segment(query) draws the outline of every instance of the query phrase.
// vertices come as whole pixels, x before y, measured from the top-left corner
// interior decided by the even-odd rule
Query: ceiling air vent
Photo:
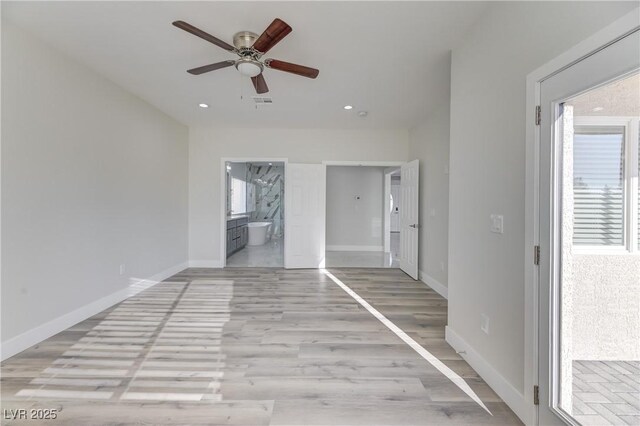
[[[262,97],[254,96],[253,99],[256,105],[269,105],[273,103],[273,101],[271,97]]]

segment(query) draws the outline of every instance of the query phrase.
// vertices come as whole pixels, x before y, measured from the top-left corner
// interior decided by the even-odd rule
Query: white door
[[[285,191],[285,268],[324,268],[325,264],[325,190],[326,182],[324,165],[316,164],[293,164],[289,163],[286,170]]]
[[[637,179],[637,137],[625,138],[619,115],[630,115],[621,111],[622,104],[634,96],[637,86],[626,92],[620,81],[640,69],[640,32],[636,31],[541,82],[540,164],[539,175],[539,228],[540,236],[538,335],[538,379],[539,391],[538,424],[543,425],[576,424],[591,422],[595,424],[609,423],[609,419],[599,418],[602,413],[575,399],[586,393],[595,398],[605,398],[599,392],[585,389],[585,382],[577,377],[585,371],[581,363],[592,359],[592,352],[604,349],[604,342],[584,343],[597,332],[599,324],[606,326],[634,295],[630,294],[618,302],[612,302],[612,298],[594,297],[592,304],[576,303],[577,297],[585,297],[595,291],[592,287],[604,281],[593,274],[602,274],[602,263],[609,259],[617,265],[626,260],[632,260],[637,242],[622,236],[636,227],[631,209],[623,211],[629,201],[621,202],[626,186],[627,200],[633,200],[630,183]],[[603,93],[615,81],[615,95],[598,100],[593,94],[597,91]],[[589,268],[590,276],[581,279],[580,273],[589,263],[596,264],[600,271]],[[609,271],[614,280],[625,280],[620,266]],[[582,322],[589,326],[581,341],[577,338]],[[590,418],[581,419],[584,409],[590,409]],[[580,124],[588,118],[592,123],[592,129]],[[624,345],[624,337],[616,342],[616,348]],[[621,399],[615,409],[622,409],[625,402]],[[573,394],[577,382],[580,392]],[[588,316],[580,321],[583,310]],[[628,344],[638,344],[633,338]],[[579,345],[587,349],[576,350]]]
[[[418,263],[419,217],[419,160],[415,160],[406,164],[401,167],[401,192],[400,196],[401,200],[400,215],[400,268],[410,276],[417,280],[419,275],[418,268]]]

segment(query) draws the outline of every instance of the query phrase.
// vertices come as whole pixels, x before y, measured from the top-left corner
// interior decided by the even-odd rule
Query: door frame
[[[407,161],[360,161],[348,160],[344,161],[338,160],[326,160],[321,162],[325,170],[325,177],[327,170],[327,166],[352,166],[356,167],[361,166],[372,167],[385,167],[384,174],[385,178],[383,192],[383,203],[384,207],[383,224],[383,249],[385,252],[390,245],[390,240],[388,237],[388,231],[390,228],[390,216],[388,213],[389,202],[388,201],[388,194],[390,190],[390,175],[391,171],[386,169],[391,169],[396,170],[406,163],[407,165]],[[326,222],[327,219],[325,214],[325,233],[328,226]],[[389,176],[389,183],[387,186],[387,179]],[[325,209],[326,207],[326,193],[325,195]]]
[[[220,160],[220,192],[222,200],[220,204],[220,244],[221,268],[226,268],[226,243],[227,221],[226,188],[226,163],[229,162],[233,163],[260,162],[277,162],[284,163],[284,178],[286,183],[288,160],[288,158],[256,157],[222,157]],[[285,238],[283,241],[283,247],[286,251],[286,231],[285,233]]]
[[[392,187],[391,178],[392,174],[397,173],[400,169],[400,167],[389,167],[384,170],[384,198],[383,203],[384,207],[383,240],[383,249],[385,253],[391,251],[390,247],[391,225],[390,227],[391,215],[390,209],[391,207],[390,199],[391,191],[391,185]]]
[[[541,102],[541,82],[614,43],[640,28],[638,21],[638,7],[624,16],[537,69],[528,75],[526,81],[526,129],[525,150],[526,162],[525,185],[525,222],[524,273],[525,293],[524,378],[524,415],[527,424],[538,425],[538,406],[534,404],[534,386],[538,385],[539,344],[538,346],[539,278],[538,268],[534,263],[535,246],[539,245],[539,204],[540,130],[536,123],[536,108]]]

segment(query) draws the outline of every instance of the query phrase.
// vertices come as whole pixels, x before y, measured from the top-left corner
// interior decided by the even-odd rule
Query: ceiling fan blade
[[[173,25],[181,29],[199,37],[224,49],[228,51],[233,51],[236,49],[227,43],[197,28],[183,21],[174,21]]]
[[[252,47],[263,54],[267,52],[292,31],[291,27],[279,18],[276,18],[258,38],[254,43]]]
[[[265,65],[270,68],[295,74],[309,78],[314,79],[318,76],[319,70],[312,68],[282,61],[273,59],[268,59],[264,61]]]
[[[257,93],[259,94],[263,94],[268,92],[269,90],[265,80],[263,74],[259,74],[258,76],[254,77],[251,78],[252,81]]]
[[[224,61],[195,68],[187,70],[187,72],[193,75],[198,75],[212,71],[231,66],[235,64],[235,60],[228,60]]]

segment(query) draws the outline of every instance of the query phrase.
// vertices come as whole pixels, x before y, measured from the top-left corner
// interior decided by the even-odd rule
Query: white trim
[[[390,211],[391,207],[391,173],[387,173],[385,169],[384,178],[383,203],[383,248],[384,252],[390,252],[390,235],[391,229],[390,225],[391,213]]]
[[[384,191],[383,200],[384,208],[383,212],[384,232],[383,236],[384,244],[384,252],[390,252],[390,244],[391,228],[390,224],[391,216],[391,204],[390,200],[392,183],[392,175],[401,169],[397,167],[389,167],[384,169]]]
[[[529,424],[530,412],[528,405],[525,401],[525,396],[521,393],[510,383],[488,362],[477,352],[449,326],[445,327],[445,339],[447,343],[457,351],[460,355],[482,378],[491,388],[514,412],[525,424]]]
[[[349,160],[347,161],[325,160],[321,163],[326,166],[358,166],[381,167],[399,167],[406,163],[406,161],[355,161]]]
[[[226,162],[236,163],[259,162],[279,162],[284,163],[284,173],[286,181],[288,158],[251,157],[220,157],[220,192],[221,196],[220,209],[220,240],[219,244],[220,250],[220,260],[216,261],[193,261],[206,265],[201,267],[224,268],[226,265],[226,243],[227,221],[226,190]],[[284,248],[286,253],[287,241],[287,237],[285,231]],[[208,266],[214,264],[217,266]]]
[[[629,131],[630,135],[629,137],[633,139],[633,143],[630,144],[627,176],[629,189],[628,193],[630,210],[628,211],[629,217],[629,226],[630,224],[629,234],[630,238],[629,245],[630,252],[637,254],[640,252],[640,229],[639,225],[640,219],[638,216],[640,213],[640,175],[640,171],[638,165],[640,165],[640,120],[637,118],[631,122]]]
[[[326,245],[326,251],[354,251],[375,252],[381,252],[384,250],[384,246],[363,245]]]
[[[220,268],[224,268],[224,263],[220,260],[208,261],[210,260],[190,260],[187,265],[191,268],[214,268],[218,269]]]
[[[635,9],[591,36],[579,43],[562,54],[536,69],[527,76],[527,82],[528,86],[544,80],[595,53],[634,31],[638,28],[638,19],[639,7]]]
[[[3,361],[12,356],[84,320],[142,291],[147,289],[164,280],[182,271],[188,267],[186,262],[172,267],[145,279],[130,278],[130,285],[125,288],[87,304],[79,308],[38,326],[33,328],[3,342],[0,349],[1,353],[0,357]]]
[[[420,270],[419,273],[419,279],[429,287],[435,291],[444,298],[448,300],[448,287],[444,285],[426,273]]]
[[[533,263],[534,246],[539,244],[539,164],[540,132],[535,123],[535,107],[540,104],[540,85],[542,81],[605,47],[631,32],[638,27],[638,7],[624,16],[555,58],[530,73],[526,80],[526,131],[525,152],[526,162],[525,185],[525,248],[524,252],[525,294],[524,367],[524,393],[525,401],[533,401],[533,386],[538,383],[538,320],[539,302],[538,298],[539,284],[538,270]],[[538,411],[535,405],[527,404],[528,408],[521,417],[526,424],[538,424]]]

